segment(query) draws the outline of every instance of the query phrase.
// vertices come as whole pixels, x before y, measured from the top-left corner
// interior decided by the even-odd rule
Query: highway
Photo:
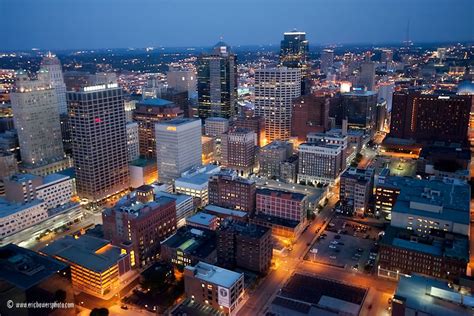
[[[361,311],[361,315],[389,315],[387,310],[388,304],[388,300],[393,294],[396,287],[396,283],[390,280],[382,279],[372,275],[313,262],[302,260],[310,247],[318,236],[324,231],[323,227],[331,220],[334,215],[332,210],[339,197],[334,194],[315,220],[311,223],[309,227],[300,237],[293,247],[293,249],[286,257],[274,256],[276,263],[275,269],[271,271],[257,288],[251,293],[249,293],[249,297],[245,304],[238,313],[239,316],[245,316],[264,315],[274,297],[285,284],[291,276],[295,272],[323,277],[358,286],[364,287],[369,290],[365,301]],[[316,228],[320,228],[319,234],[315,234]],[[337,187],[332,190],[338,190]]]

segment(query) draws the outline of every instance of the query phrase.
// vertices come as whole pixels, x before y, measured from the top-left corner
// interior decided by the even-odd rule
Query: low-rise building
[[[299,160],[298,155],[294,154],[284,161],[280,163],[280,175],[279,179],[287,183],[297,183],[298,167]]]
[[[216,230],[219,224],[219,219],[217,216],[213,215],[203,212],[199,212],[191,216],[186,219],[186,225],[189,226],[198,228],[203,229]]]
[[[205,135],[211,137],[215,138],[217,142],[221,141],[222,134],[226,133],[229,129],[229,120],[225,118],[219,117],[210,117],[205,120],[204,131],[205,129]]]
[[[341,174],[340,179],[340,199],[342,204],[348,206],[348,212],[353,213],[364,214],[364,212],[368,211],[368,207],[369,201],[372,195],[373,189],[374,169],[372,168],[362,169],[354,168],[350,168]]]
[[[391,226],[386,230],[383,238],[380,243],[378,263],[378,275],[381,276],[397,279],[402,275],[409,275],[413,273],[419,273],[438,278],[451,279],[455,279],[466,274],[467,266],[469,262],[469,240],[466,236],[439,231],[434,231],[429,234],[421,236],[409,230]]]
[[[217,232],[217,257],[219,266],[233,270],[237,267],[263,274],[268,272],[270,268],[273,253],[271,229],[253,224],[246,223],[239,221],[227,220],[222,222]]]
[[[51,256],[68,264],[71,268],[71,278],[74,289],[100,298],[109,299],[113,297],[117,292],[121,290],[121,277],[131,270],[130,255],[124,252],[121,248],[114,246],[107,240],[85,235],[78,238],[70,236],[66,236],[51,243],[47,246],[41,249],[40,253]]]
[[[186,219],[191,216],[194,212],[194,204],[193,199],[191,196],[183,194],[174,194],[166,192],[160,190],[155,187],[154,191],[155,195],[155,198],[165,197],[170,198],[175,200],[176,204],[176,213],[177,227],[180,227],[186,224]]]
[[[188,226],[185,226],[178,229],[175,234],[172,235],[161,243],[161,251],[160,258],[163,260],[172,264],[178,268],[182,269],[186,266],[193,266],[199,262],[205,262],[211,264],[215,264],[217,261],[216,232],[205,229],[200,229]]]
[[[285,219],[306,223],[307,218],[308,202],[306,195],[299,193],[268,189],[258,189],[256,193],[256,213],[279,217]]]
[[[290,142],[274,141],[260,149],[259,156],[259,175],[269,178],[280,178],[280,168],[281,164],[285,161],[292,155],[293,147]]]
[[[193,301],[229,315],[236,315],[239,310],[243,305],[244,293],[244,274],[235,272],[212,265],[202,262],[200,262],[193,266],[186,266],[184,270],[184,280],[186,297]]]
[[[231,209],[209,204],[204,209],[205,212],[212,215],[217,216],[220,222],[225,219],[230,218],[242,221],[247,222],[249,218],[249,214],[248,212]]]
[[[221,169],[218,165],[209,164],[198,168],[195,168],[183,173],[181,177],[175,180],[175,188],[176,192],[192,196],[197,200],[196,205],[203,206],[207,205],[209,200],[208,195],[208,188],[209,178],[214,174],[218,173]]]
[[[125,249],[130,254],[133,266],[143,267],[157,259],[160,251],[160,242],[173,234],[176,230],[177,223],[176,218],[176,199],[163,196],[161,197],[156,197],[152,186],[143,186],[120,200],[114,207],[106,210],[102,213],[104,237],[112,241],[113,244]]]
[[[44,201],[39,199],[35,199],[22,204],[18,203],[13,203],[0,199],[0,240],[6,237],[17,233],[27,228],[35,225],[47,219],[48,217],[48,213],[46,205]]]
[[[209,203],[219,206],[253,213],[255,206],[255,199],[256,185],[255,181],[239,177],[235,171],[226,169],[224,169],[212,176],[209,180]]]

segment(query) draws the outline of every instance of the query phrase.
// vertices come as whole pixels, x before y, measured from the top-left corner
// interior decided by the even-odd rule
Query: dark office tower
[[[374,130],[376,121],[376,115],[377,93],[370,91],[357,90],[353,92],[342,94],[342,119],[347,118],[349,127],[351,128],[364,130],[369,133]]]
[[[139,135],[139,150],[142,157],[149,159],[156,159],[155,124],[164,121],[183,117],[183,111],[178,105],[170,101],[158,98],[153,98],[151,99],[146,99],[138,102],[132,116],[134,121],[138,123],[139,129],[138,131]]]
[[[472,96],[464,95],[455,95],[423,94],[420,92],[412,92],[400,91],[393,94],[390,136],[395,138],[412,139],[421,142],[441,141],[467,143],[467,134],[469,122],[469,115],[472,105]]]
[[[294,100],[292,105],[291,124],[291,135],[297,138],[300,143],[306,141],[307,134],[311,132],[324,132],[329,129],[329,109],[330,105],[329,100],[331,98],[324,96],[317,96],[309,93],[308,95],[302,96]]]
[[[230,51],[230,47],[222,42],[218,42],[214,47],[212,54],[204,54],[198,57],[197,64],[198,109],[198,115],[203,120],[209,117],[220,117],[229,118],[235,114],[235,103],[237,99],[237,57]]]
[[[309,50],[305,32],[292,31],[292,32],[284,32],[284,38],[281,42],[280,57],[280,63],[284,66],[291,68],[302,68],[306,65],[308,52]]]
[[[80,197],[96,202],[128,188],[129,180],[126,122],[123,95],[123,91],[116,83],[84,87],[76,91],[67,92],[67,97],[70,120],[73,156],[75,164],[77,193]]]
[[[320,61],[320,67],[321,71],[327,74],[330,72],[334,62],[334,51],[330,49],[324,49],[321,54]]]
[[[293,31],[284,33],[284,38],[281,42],[280,55],[280,65],[285,66],[289,68],[297,68],[301,69],[301,94],[303,95],[309,91],[310,86],[308,81],[307,60],[309,49],[308,41],[306,39],[306,32]]]

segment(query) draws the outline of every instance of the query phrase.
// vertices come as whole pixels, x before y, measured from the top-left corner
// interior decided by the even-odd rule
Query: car
[[[128,310],[128,306],[126,305],[121,305],[121,309]]]
[[[324,233],[320,235],[323,237],[327,237],[327,235],[328,234]]]
[[[339,243],[339,242],[335,240],[334,240],[329,243],[336,245]]]
[[[353,271],[354,270],[358,270],[359,266],[360,265],[356,264],[352,266]]]
[[[335,234],[334,239],[341,239],[341,236],[340,235],[336,235]]]
[[[355,253],[354,255],[355,257],[360,258],[361,256],[361,254],[359,253]]]
[[[336,225],[333,223],[329,223],[328,225],[329,227],[333,227]]]
[[[329,257],[331,258],[329,259],[333,259],[333,260],[337,259],[337,257],[333,255]]]
[[[332,249],[336,249],[338,248],[334,245],[329,245],[329,248]]]

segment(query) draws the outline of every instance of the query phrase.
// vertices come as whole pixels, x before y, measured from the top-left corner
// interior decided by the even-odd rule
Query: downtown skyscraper
[[[295,68],[279,67],[281,68],[260,69],[255,71],[255,114],[264,118],[265,122],[265,131],[267,143],[276,140],[289,140],[291,133],[291,123],[292,101],[296,98],[300,97],[301,93],[301,69]]]
[[[58,171],[68,166],[64,154],[62,142],[60,122],[58,110],[58,101],[55,89],[51,85],[48,78],[48,74],[46,70],[40,70],[37,75],[37,80],[30,79],[26,73],[21,71],[16,74],[16,80],[14,90],[11,94],[11,100],[14,117],[14,123],[17,130],[19,140],[22,162],[21,169],[26,172],[33,173],[39,175],[44,175]]]
[[[214,46],[213,53],[209,54],[204,54],[198,57],[197,66],[198,109],[198,116],[203,120],[209,117],[220,117],[229,118],[235,114],[235,103],[237,99],[237,57],[230,51],[230,47],[226,43],[220,42]]]
[[[280,55],[280,62],[282,66],[293,68],[302,68],[306,64],[309,47],[305,32],[301,32],[294,30],[296,31],[286,32],[284,34],[284,38],[281,42]]]
[[[61,64],[58,58],[54,55],[49,52],[48,54],[44,56],[41,62],[41,69],[47,70],[47,74],[52,87],[55,89],[58,101],[59,113],[60,115],[67,114],[66,90],[66,86],[64,81]]]
[[[129,184],[129,177],[127,143],[126,121],[123,96],[123,90],[115,83],[84,87],[76,91],[72,91],[67,93],[70,120],[73,154],[76,172],[76,183],[78,195],[83,198],[96,202],[128,188]]]

